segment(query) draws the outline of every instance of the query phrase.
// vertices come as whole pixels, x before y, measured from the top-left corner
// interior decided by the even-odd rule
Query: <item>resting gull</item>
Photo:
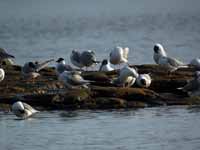
[[[184,64],[184,63],[180,61],[175,58],[169,57],[167,56],[166,52],[161,44],[156,44],[153,49],[154,49],[154,57],[153,55],[154,60],[157,64],[161,66],[166,67],[167,70],[171,72],[175,71],[180,68],[187,68],[188,66]]]
[[[128,57],[129,49],[128,47],[124,48],[117,46],[119,47],[115,47],[110,53],[110,63],[115,65],[123,63],[127,63],[128,61]]]
[[[12,112],[18,117],[22,119],[26,119],[38,112],[40,112],[36,110],[29,105],[23,102],[19,101],[15,102],[12,106]]]
[[[64,59],[63,58],[59,58],[56,62],[57,62],[56,67],[56,71],[57,75],[58,75],[65,71],[72,71],[73,69],[70,65],[66,65],[66,63]]]
[[[111,67],[110,62],[106,59],[105,58],[102,62],[101,67],[100,65],[99,71],[106,71],[104,72],[112,71],[115,69]]]
[[[41,76],[40,75],[38,72],[47,66],[50,62],[55,61],[52,59],[42,62],[29,62],[25,63],[23,67],[22,68],[22,74],[25,79],[33,79],[39,77],[37,76]]]
[[[85,81],[81,75],[81,72],[79,71],[65,71],[59,75],[58,78],[60,81],[64,83],[66,87],[70,89],[79,88],[81,87],[88,88],[87,86],[90,82],[86,80]]]

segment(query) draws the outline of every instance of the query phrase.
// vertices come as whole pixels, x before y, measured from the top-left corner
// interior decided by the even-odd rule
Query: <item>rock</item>
[[[6,75],[5,79],[0,84],[0,104],[3,106],[7,106],[7,104],[11,104],[17,100],[27,103],[35,107],[36,106],[42,107],[45,109],[98,109],[139,108],[156,106],[175,105],[200,105],[200,97],[190,97],[185,93],[176,89],[179,87],[184,86],[187,82],[193,78],[195,72],[194,68],[188,68],[180,69],[174,72],[169,75],[165,70],[165,68],[160,67],[157,65],[140,65],[136,66],[138,69],[139,73],[150,73],[153,80],[151,85],[148,89],[135,87],[127,88],[116,87],[112,84],[111,80],[117,76],[119,70],[108,72],[99,72],[95,71],[85,72],[82,73],[84,79],[92,81],[88,89],[76,89],[72,90],[66,89],[62,83],[57,80],[57,77],[55,72],[55,68],[51,67],[42,69],[40,73],[42,74],[38,79],[30,80],[24,80],[21,76],[21,66],[13,65],[3,65]]]

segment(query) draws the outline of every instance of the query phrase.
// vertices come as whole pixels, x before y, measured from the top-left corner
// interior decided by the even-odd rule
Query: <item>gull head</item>
[[[106,59],[105,58],[102,62],[102,65],[107,65],[108,64],[108,60]]]
[[[64,59],[62,58],[60,58],[55,62],[59,63],[64,62]]]
[[[155,44],[153,49],[156,54],[161,54],[161,55],[165,53],[166,55],[166,53],[163,46],[161,44],[157,43],[158,44]]]
[[[29,62],[28,65],[30,68],[36,69],[36,65],[32,62]]]
[[[25,111],[25,109],[23,103],[20,101],[16,102],[12,105],[12,110],[13,112],[17,112],[24,113]]]

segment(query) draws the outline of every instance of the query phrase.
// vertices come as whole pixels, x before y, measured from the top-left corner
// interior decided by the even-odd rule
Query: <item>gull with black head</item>
[[[56,71],[57,75],[58,75],[65,71],[72,71],[73,69],[69,64],[68,66],[63,58],[59,58],[56,62],[57,62],[56,67]]]
[[[110,62],[106,59],[104,59],[101,64],[100,69],[99,67],[99,71],[104,71],[105,72],[112,71],[115,69],[111,67]]]
[[[156,63],[157,64],[164,67],[170,72],[176,71],[177,69],[182,68],[187,68],[189,67],[182,62],[177,59],[172,57],[168,57],[166,52],[162,45],[158,43],[157,45],[156,43],[153,49],[154,51],[154,57],[153,55],[154,60]]]

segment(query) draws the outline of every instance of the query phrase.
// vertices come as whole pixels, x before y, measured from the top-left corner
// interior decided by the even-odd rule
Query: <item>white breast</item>
[[[5,75],[5,71],[1,68],[0,69],[0,82],[4,80]]]

